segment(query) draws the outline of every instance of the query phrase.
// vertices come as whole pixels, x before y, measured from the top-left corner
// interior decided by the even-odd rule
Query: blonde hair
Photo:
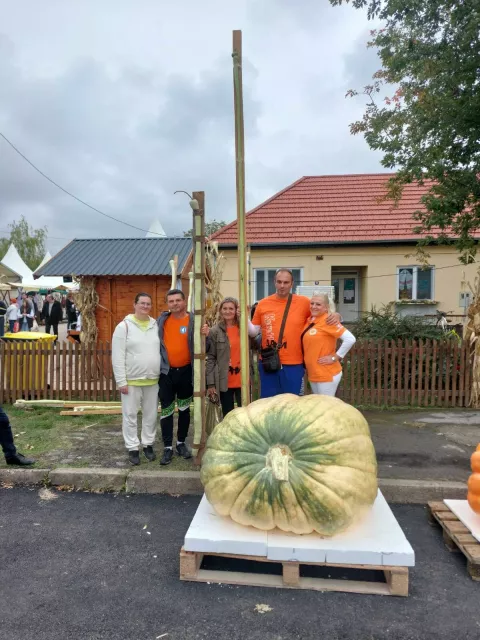
[[[326,308],[329,312],[335,311],[335,306],[333,302],[332,304],[327,294],[318,292],[314,292],[311,298],[312,301],[315,297],[321,299]]]

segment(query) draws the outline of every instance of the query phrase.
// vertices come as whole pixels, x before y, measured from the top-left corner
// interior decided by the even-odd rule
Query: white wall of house
[[[369,310],[373,306],[380,307],[385,304],[403,299],[403,304],[398,306],[402,312],[415,313],[434,313],[436,309],[459,315],[464,312],[460,299],[463,279],[473,283],[478,268],[476,264],[465,266],[458,263],[458,255],[453,248],[441,247],[432,247],[428,249],[430,256],[429,262],[433,269],[431,273],[426,273],[414,258],[415,247],[406,245],[376,246],[341,245],[336,247],[320,248],[306,248],[250,249],[250,298],[253,303],[261,294],[268,295],[269,291],[265,289],[265,270],[271,270],[267,277],[270,282],[274,271],[280,267],[295,269],[300,280],[297,284],[312,285],[332,284],[333,279],[343,279],[343,288],[340,292],[341,303],[352,299],[352,287],[355,287],[354,300],[358,312]],[[221,249],[226,261],[222,283],[222,294],[238,297],[238,266],[236,250]],[[412,304],[411,298],[422,301],[417,304]],[[257,277],[263,284],[259,286],[255,281]]]

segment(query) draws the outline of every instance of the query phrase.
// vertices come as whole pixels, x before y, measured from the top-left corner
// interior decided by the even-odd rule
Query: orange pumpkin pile
[[[468,489],[467,500],[472,510],[476,513],[480,514],[480,443],[471,457],[471,463],[472,473],[468,481]]]

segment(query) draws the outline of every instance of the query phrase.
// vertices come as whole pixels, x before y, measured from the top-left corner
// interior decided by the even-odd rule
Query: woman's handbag
[[[207,436],[211,435],[215,428],[222,420],[221,410],[219,404],[218,398],[215,393],[215,399],[211,399],[208,395],[206,401],[206,411],[205,428]]]
[[[279,335],[278,344],[274,341],[269,342],[266,347],[261,349],[260,352],[261,360],[264,372],[269,373],[273,373],[279,371],[282,367],[280,359],[279,351],[283,346],[283,336],[286,322],[292,299],[292,294],[289,294],[288,300],[286,306],[283,316]]]

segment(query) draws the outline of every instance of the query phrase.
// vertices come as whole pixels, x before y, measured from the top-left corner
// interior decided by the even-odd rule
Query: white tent
[[[19,254],[17,250],[12,243],[9,247],[7,252],[1,261],[4,264],[10,269],[19,274],[22,278],[22,283],[25,281],[33,282],[33,273],[25,263]]]
[[[53,289],[62,283],[62,279],[57,277],[47,277],[43,276],[35,280],[33,273],[25,263],[19,254],[15,246],[11,244],[7,252],[1,262],[5,264],[8,268],[19,274],[22,278],[22,283],[12,283],[15,287],[20,288],[24,291],[37,291],[41,289]],[[48,251],[41,263],[42,265],[52,258]]]
[[[153,220],[145,237],[150,238],[167,237],[167,236],[159,220],[157,220],[159,219]]]

